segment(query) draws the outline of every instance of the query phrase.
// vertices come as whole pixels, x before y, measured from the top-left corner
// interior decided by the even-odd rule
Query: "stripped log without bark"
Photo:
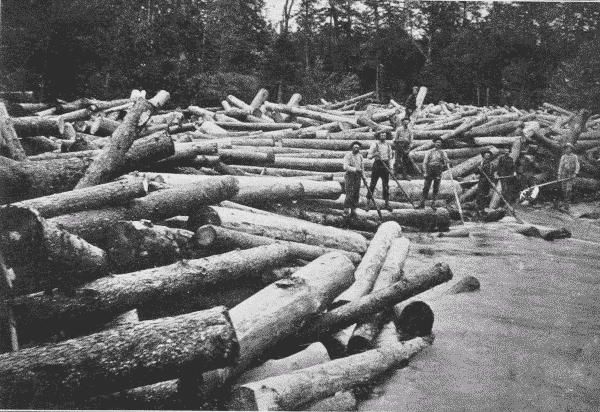
[[[219,251],[227,251],[238,248],[244,249],[273,244],[282,244],[290,248],[291,252],[295,257],[311,261],[327,253],[338,252],[347,256],[354,264],[358,264],[361,260],[361,256],[357,253],[348,252],[331,248],[309,245],[307,244],[274,239],[268,237],[255,235],[214,225],[204,225],[197,229],[195,235],[195,241],[203,248],[213,248]]]
[[[387,348],[375,349],[359,354],[336,360],[284,375],[268,378],[264,380],[243,385],[234,391],[233,400],[229,406],[233,410],[292,410],[307,402],[314,401],[333,395],[339,391],[350,389],[359,384],[367,383],[380,376],[391,368],[403,366],[406,362],[422,350],[430,346],[433,342],[433,336],[427,339],[419,338],[403,343],[397,343]]]
[[[351,284],[354,266],[348,258],[339,253],[331,253],[320,257],[298,271],[290,278],[275,282],[230,310],[230,314],[240,345],[240,363],[234,368],[211,372],[208,380],[213,381],[214,389],[221,388],[223,382],[229,381],[242,373],[254,361],[276,345],[283,339],[296,333],[304,322],[324,310],[340,292]]]
[[[122,204],[134,198],[145,196],[148,192],[148,184],[146,179],[142,177],[129,176],[121,180],[91,187],[27,200],[11,204],[12,206],[27,207],[37,210],[43,218],[48,218],[80,211],[98,208],[107,205],[115,205]]]
[[[34,263],[39,270],[28,272],[26,276],[16,278],[13,285],[16,293],[24,293],[56,287],[70,287],[106,275],[108,269],[106,253],[101,249],[90,244],[77,236],[73,235],[58,228],[41,217],[35,210],[21,207],[9,206],[0,209],[0,248],[8,266],[13,268]]]
[[[143,113],[152,109],[160,107],[169,99],[169,94],[165,91],[160,91],[152,100],[138,99],[128,113],[123,121],[119,126],[112,137],[109,145],[93,162],[87,170],[84,176],[75,187],[81,188],[104,183],[115,177],[126,162],[126,154],[138,136],[138,124]]]
[[[197,211],[196,220],[198,226],[209,224],[220,226],[230,229],[267,237],[318,246],[330,247],[336,249],[340,249],[361,254],[367,250],[367,240],[362,236],[349,231],[330,227],[326,227],[297,219],[280,216],[273,216],[268,219],[255,214],[237,210],[219,207],[210,207]]]
[[[373,287],[373,291],[380,290],[391,285],[399,280],[403,273],[403,268],[409,252],[410,243],[407,238],[403,238],[394,239],[390,247],[378,277]],[[357,324],[351,337],[348,343],[348,354],[354,354],[364,351],[372,347],[374,341],[385,321],[385,312],[382,311],[375,314],[372,318],[367,321]]]
[[[151,321],[141,322],[133,327],[126,326],[49,346],[23,350],[16,353],[0,356],[0,401],[3,406],[9,408],[58,408],[67,402],[162,381],[179,375],[184,368],[198,372],[235,364],[239,355],[239,347],[233,327],[225,307],[218,307],[210,310]]]
[[[180,299],[189,293],[204,294],[214,292],[226,285],[244,278],[260,276],[266,271],[283,265],[293,257],[292,252],[284,245],[269,245],[240,251],[234,251],[201,259],[186,260],[170,265],[124,274],[101,278],[85,284],[77,290],[74,298],[58,295],[46,298],[41,293],[17,297],[14,302],[15,316],[19,325],[31,335],[39,334],[48,329],[57,331],[77,329],[84,326],[88,328],[106,323],[125,312],[144,305],[160,305],[160,301]]]

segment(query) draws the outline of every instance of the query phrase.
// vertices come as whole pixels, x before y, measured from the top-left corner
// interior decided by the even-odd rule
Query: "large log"
[[[14,160],[21,161],[27,160],[27,156],[18,136],[13,124],[10,118],[4,102],[0,101],[0,155],[7,157]]]
[[[401,180],[399,182],[403,189],[403,190],[396,188],[394,183],[390,183],[390,200],[402,202],[403,201],[420,200],[424,182],[423,180],[410,180],[412,181]],[[454,199],[454,192],[452,186],[452,182],[449,180],[441,180],[438,199]],[[374,193],[375,197],[382,197],[382,192],[378,185]],[[454,181],[454,185],[459,195],[462,193],[462,189],[458,183]],[[362,187],[360,193],[361,197],[366,197],[367,193],[366,188]],[[408,194],[409,198],[405,195]]]
[[[106,253],[101,249],[90,244],[77,236],[73,235],[58,228],[41,217],[35,210],[22,207],[8,206],[0,209],[0,225],[2,229],[0,237],[0,248],[8,266],[13,268],[33,263],[38,269],[17,277],[14,281],[14,287],[15,293],[24,293],[58,287],[72,287],[78,284],[106,275],[108,270]]]
[[[373,286],[373,291],[381,290],[391,285],[399,280],[403,274],[403,270],[409,251],[410,243],[407,238],[402,237],[392,241],[386,257],[379,274]],[[348,343],[348,353],[353,354],[361,352],[373,347],[374,341],[385,321],[385,312],[377,312],[370,320],[358,323]]]
[[[280,157],[276,156],[274,161],[270,166],[274,168],[281,168],[296,169],[325,172],[343,172],[343,159],[311,159],[287,157]],[[364,166],[365,170],[371,170],[374,161],[365,159],[364,162]]]
[[[69,191],[32,199],[26,200],[12,204],[12,206],[27,207],[37,210],[43,218],[47,218],[76,212],[84,210],[94,209],[102,207],[106,205],[117,205],[125,203],[134,198],[145,196],[148,192],[148,183],[146,179],[142,177],[128,176],[126,178],[112,182],[78,190]]]
[[[442,179],[448,180],[452,178],[456,179],[461,178],[470,174],[477,170],[477,168],[481,163],[482,159],[482,155],[476,155],[451,168],[450,171],[446,170],[442,173]],[[492,158],[496,156],[499,152],[498,148],[488,146],[489,150],[492,154]]]
[[[587,109],[581,109],[577,114],[574,119],[571,127],[568,132],[564,137],[564,143],[570,143],[573,145],[577,144],[579,138],[584,128],[587,121],[591,114]]]
[[[306,403],[334,395],[336,392],[350,389],[359,384],[365,384],[382,375],[391,368],[402,366],[417,353],[431,345],[432,339],[417,338],[407,342],[394,344],[387,348],[375,349],[363,353],[332,361],[284,375],[269,378],[256,382],[248,383],[235,390],[229,408],[236,410],[292,410]]]
[[[200,249],[198,243],[193,241],[194,233],[183,229],[176,229],[153,224],[147,221],[117,221],[110,229],[108,236],[108,255],[112,270],[118,273],[144,269],[173,263],[182,259],[194,259],[200,257],[207,252]]]
[[[339,140],[317,139],[282,139],[280,143],[282,147],[298,148],[307,149],[329,150],[350,151],[350,146],[351,142],[347,140]]]
[[[459,159],[470,158],[480,154],[485,151],[492,150],[493,146],[484,146],[482,147],[473,147],[454,149],[448,149],[444,150],[446,153],[449,159]],[[421,146],[418,151],[411,151],[410,156],[416,163],[422,163],[427,152],[426,150],[422,150]]]
[[[101,325],[134,308],[147,306],[158,307],[164,306],[164,302],[181,301],[185,296],[198,295],[210,295],[229,288],[232,282],[239,282],[244,278],[259,277],[269,270],[283,265],[293,257],[292,252],[284,245],[267,245],[246,250],[236,251],[200,259],[186,260],[170,265],[124,274],[105,277],[85,284],[75,291],[75,297],[56,295],[50,298],[39,293],[15,298],[14,303],[15,316],[20,328],[30,335],[51,334],[46,330],[57,331],[64,330],[68,333],[73,330]]]
[[[442,141],[446,141],[453,138],[459,137],[463,135],[468,131],[479,125],[483,124],[486,120],[486,116],[484,115],[471,120],[468,120],[464,122],[455,129],[441,136]],[[433,147],[433,143],[427,144],[421,147],[420,150],[424,150]]]
[[[220,388],[219,382],[230,381],[247,369],[250,364],[276,345],[284,338],[291,336],[299,330],[303,323],[315,316],[327,307],[339,293],[351,284],[354,266],[347,257],[338,253],[330,253],[320,257],[298,271],[290,278],[275,282],[230,310],[230,314],[240,345],[240,362],[235,368],[213,372],[211,379]]]
[[[245,249],[278,243],[283,244],[289,248],[295,257],[306,260],[311,261],[327,253],[339,252],[347,256],[354,264],[358,264],[361,260],[361,256],[356,253],[346,251],[294,242],[279,240],[263,236],[255,235],[214,225],[205,225],[198,228],[196,232],[195,240],[201,247],[205,248],[209,247],[219,251],[226,251],[234,249]]]
[[[325,106],[326,109],[338,109],[347,105],[360,102],[369,98],[375,95],[375,92],[370,92],[365,94],[354,97],[349,99],[334,103],[331,103]]]
[[[323,177],[325,181],[334,179],[332,173],[322,172],[306,171],[302,170],[279,168],[273,168],[261,167],[249,166],[237,165],[236,168],[240,170],[245,172],[267,176],[295,177],[301,177],[312,176]]]
[[[523,121],[510,121],[508,122],[499,124],[487,127],[476,127],[464,133],[464,137],[472,137],[495,136],[499,136],[506,135],[511,132],[518,128],[523,126]]]
[[[293,218],[275,216],[265,219],[259,215],[243,211],[219,207],[209,207],[198,212],[196,219],[198,225],[211,224],[235,230],[276,239],[327,247],[344,250],[361,254],[367,250],[367,242],[364,237],[349,231],[320,225]]]
[[[239,354],[239,347],[231,321],[225,307],[218,307],[210,310],[151,321],[141,322],[133,327],[127,326],[45,347],[26,349],[13,354],[0,356],[0,403],[6,408],[58,408],[67,402],[157,382],[177,376],[184,370],[198,372],[235,364]]]
[[[25,152],[27,156],[37,155],[42,153],[51,152],[58,150],[61,150],[62,145],[58,141],[42,136],[32,136],[32,137],[21,138],[21,143]]]
[[[216,125],[226,130],[239,130],[244,131],[249,130],[271,131],[287,129],[291,129],[293,130],[302,128],[302,124],[298,123],[243,123],[221,122],[215,122]]]
[[[338,296],[334,302],[334,307],[336,307],[356,299],[369,293],[375,283],[393,240],[400,236],[402,232],[400,225],[394,222],[387,222],[382,224],[377,231],[354,274],[355,280],[351,287]]]
[[[231,149],[219,149],[219,155],[222,161],[227,164],[238,165],[236,164],[245,165],[270,165],[274,163],[275,159],[275,154],[272,152],[261,153],[246,149],[247,150]]]
[[[11,119],[15,130],[19,137],[38,136],[42,135],[45,136],[54,136],[60,138],[64,131],[64,120],[59,117],[43,117],[34,116],[30,117],[19,117]]]
[[[265,102],[265,106],[268,110],[300,116],[325,122],[338,122],[347,123],[355,127],[359,127],[358,123],[354,119],[350,117],[334,115],[315,111],[302,108],[289,106],[281,104],[276,104],[268,102]]]
[[[77,183],[76,188],[82,188],[108,182],[117,175],[120,170],[126,163],[126,154],[138,136],[138,123],[143,113],[152,109],[160,107],[168,100],[170,94],[165,91],[160,91],[153,99],[149,100],[141,99],[137,100],[115,132],[112,137],[109,145],[92,163],[86,171],[84,177]]]

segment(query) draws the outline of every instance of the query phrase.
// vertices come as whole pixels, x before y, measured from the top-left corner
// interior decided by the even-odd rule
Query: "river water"
[[[493,224],[473,227],[470,238],[434,238],[424,235],[412,237],[411,250],[405,271],[421,270],[443,260],[449,264],[454,274],[453,282],[467,275],[477,276],[482,286],[481,291],[454,295],[444,295],[449,285],[442,285],[417,297],[428,303],[435,312],[435,343],[412,360],[407,368],[395,371],[383,381],[377,393],[359,405],[359,410],[416,411],[599,411],[600,404],[600,228],[586,221],[544,210],[518,210],[520,217],[529,222],[569,228],[573,233],[573,238],[550,242],[513,233]]]

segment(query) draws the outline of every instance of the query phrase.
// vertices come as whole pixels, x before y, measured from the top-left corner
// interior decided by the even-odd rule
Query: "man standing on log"
[[[345,190],[344,213],[345,216],[356,216],[356,209],[359,199],[359,194],[362,178],[364,171],[364,164],[362,155],[360,151],[362,147],[361,142],[355,141],[351,145],[351,151],[345,155],[343,165],[345,172]]]
[[[392,166],[392,149],[390,144],[386,142],[386,139],[391,139],[391,131],[381,131],[377,134],[379,140],[371,144],[367,159],[375,159],[372,168],[370,186],[370,193],[367,195],[370,200],[372,192],[373,194],[380,177],[382,181],[383,193],[383,197],[385,201],[385,208],[391,212],[392,210],[389,204],[389,172]],[[369,205],[367,201],[366,211],[369,211]]]
[[[442,139],[436,136],[433,140],[435,146],[432,150],[428,151],[423,161],[423,173],[425,178],[421,201],[417,208],[424,208],[432,182],[433,182],[432,203],[432,208],[435,209],[434,203],[437,197],[443,171],[450,163],[447,154],[442,149]]]
[[[565,212],[569,212],[573,183],[573,179],[578,175],[580,168],[580,164],[577,155],[572,153],[573,146],[569,143],[567,143],[564,148],[564,153],[561,158],[560,161],[558,173],[558,180],[565,179],[571,179],[561,182],[562,188],[561,186]]]
[[[410,119],[408,117],[403,118],[400,126],[396,129],[393,143],[395,151],[394,173],[397,178],[401,172],[404,180],[410,180],[407,174],[407,169],[409,168],[410,160],[408,156],[408,153],[413,140],[413,132],[410,126]]]
[[[478,167],[478,171],[475,173],[479,174],[478,188],[477,199],[477,208],[480,213],[484,212],[485,205],[489,204],[489,194],[492,187],[489,179],[493,174],[493,168],[491,160],[492,156],[492,152],[488,150],[481,153],[483,158],[480,165]]]
[[[406,109],[405,116],[406,118],[410,118],[413,113],[416,109],[417,108],[416,101],[417,96],[419,92],[419,87],[417,86],[413,86],[412,90],[412,94],[409,95],[406,101],[405,105]]]
[[[509,203],[513,203],[515,193],[514,184],[516,173],[515,164],[507,149],[503,148],[498,159],[498,165],[494,177],[501,182],[501,193]]]

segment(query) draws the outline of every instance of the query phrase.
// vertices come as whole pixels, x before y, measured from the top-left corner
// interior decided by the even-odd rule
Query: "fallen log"
[[[481,155],[476,155],[464,161],[453,167],[449,171],[445,170],[442,174],[442,179],[449,180],[452,178],[460,178],[464,177],[477,170],[478,167],[481,163],[482,159]],[[499,152],[498,148],[486,146],[492,154],[492,158],[497,156]]]
[[[406,341],[419,337],[424,337],[428,336],[432,333],[432,329],[434,322],[434,314],[429,305],[421,301],[413,301],[406,305],[397,305],[394,309],[395,314],[394,321],[397,331],[399,340]]]
[[[0,356],[0,402],[6,408],[59,408],[67,402],[161,381],[177,376],[182,368],[192,367],[196,371],[208,370],[234,364],[239,356],[239,348],[235,332],[225,307],[218,307],[210,310],[151,321],[141,322],[133,327],[127,326],[48,346],[23,350],[16,353]]]
[[[142,177],[128,176],[126,178],[112,182],[82,189],[64,192],[18,202],[12,204],[12,206],[31,208],[37,210],[42,217],[47,218],[76,212],[86,210],[99,208],[108,205],[117,205],[125,203],[134,198],[145,196],[148,192],[148,183],[146,179]]]
[[[572,125],[568,132],[564,137],[564,143],[570,143],[573,145],[577,144],[579,138],[584,128],[587,121],[591,114],[587,109],[581,109],[576,115],[573,120]]]
[[[256,235],[268,237],[280,240],[284,240],[318,246],[330,247],[336,249],[340,249],[361,254],[367,250],[367,242],[364,237],[349,231],[320,225],[293,218],[272,215],[269,219],[265,219],[259,215],[243,211],[213,206],[198,211],[195,218],[198,225],[211,224]]]
[[[297,148],[305,149],[328,150],[349,151],[351,142],[347,140],[339,140],[317,139],[282,139],[280,143],[282,147]]]
[[[457,159],[470,158],[479,155],[485,151],[493,150],[493,146],[484,146],[482,147],[473,147],[454,149],[448,149],[444,150],[446,153],[449,159]],[[427,152],[428,151],[422,150],[420,147],[419,151],[411,151],[410,156],[415,162],[422,163]]]
[[[285,113],[297,116],[300,116],[325,122],[338,122],[347,123],[354,127],[359,127],[359,125],[354,118],[329,114],[306,109],[298,107],[294,107],[281,104],[276,104],[268,102],[265,102],[266,109],[278,112]]]
[[[335,393],[335,395],[316,401],[301,405],[298,410],[313,411],[356,411],[358,407],[357,404],[357,400],[353,392],[348,390]]]
[[[70,335],[73,330],[88,329],[110,321],[124,312],[140,307],[147,307],[164,309],[166,302],[181,301],[185,296],[199,295],[199,302],[206,295],[205,303],[214,305],[215,301],[210,294],[218,295],[233,282],[240,282],[243,278],[258,277],[270,269],[284,265],[293,256],[285,245],[268,245],[245,250],[231,252],[200,259],[186,260],[170,265],[124,274],[109,276],[87,283],[75,290],[75,297],[70,297],[56,294],[50,298],[40,293],[16,297],[13,303],[16,319],[21,329],[29,336],[49,335],[63,330]]]
[[[15,131],[20,138],[32,136],[53,136],[58,138],[62,137],[64,130],[64,120],[59,117],[43,117],[34,116],[30,117],[21,117],[11,118]]]
[[[339,391],[350,389],[359,384],[367,383],[394,367],[399,367],[419,352],[431,345],[432,339],[416,338],[410,342],[398,343],[387,348],[376,349],[329,362],[284,375],[273,377],[243,385],[234,391],[232,402],[227,406],[232,410],[293,410],[308,402],[315,401],[334,394]]]
[[[502,136],[512,132],[516,129],[523,126],[523,121],[510,121],[507,122],[487,127],[476,127],[464,133],[464,137],[473,137],[496,136]]]
[[[424,180],[410,180],[412,181],[401,180],[400,183],[403,189],[403,190],[398,189],[394,184],[390,184],[390,200],[400,202],[404,201],[419,200],[422,198],[421,194],[424,183]],[[440,185],[438,199],[454,199],[454,193],[451,180],[446,180],[442,179]],[[459,182],[453,182],[459,196],[462,192],[462,189],[458,183]],[[381,198],[382,196],[382,191],[377,187],[374,193],[375,196]],[[367,193],[366,188],[362,187],[360,193],[360,197],[366,197]],[[407,198],[406,193],[409,197]]]
[[[0,155],[18,161],[27,161],[27,156],[18,136],[4,103],[0,100]]]
[[[77,189],[104,183],[110,181],[120,170],[126,163],[126,154],[137,137],[137,133],[138,123],[143,113],[152,109],[160,107],[170,98],[169,94],[165,91],[160,91],[152,100],[138,99],[128,113],[111,138],[110,144],[92,163],[86,171],[83,177],[76,186]]]
[[[227,164],[238,165],[272,165],[275,161],[275,154],[272,152],[262,153],[249,150],[227,149],[219,149],[219,155],[222,161]]]
[[[263,236],[259,236],[222,227],[213,225],[205,225],[198,228],[195,233],[195,241],[203,248],[213,248],[219,251],[226,251],[234,249],[247,249],[255,247],[273,244],[282,244],[290,248],[292,254],[297,258],[303,259],[311,261],[327,253],[338,252],[347,256],[354,264],[358,264],[362,260],[359,254],[331,248],[309,245],[302,243],[279,240]]]
[[[295,177],[300,177],[313,176],[322,177],[326,180],[333,180],[333,173],[308,171],[292,169],[260,167],[252,166],[235,165],[238,169],[245,172],[267,176]]]
[[[7,206],[0,209],[0,226],[2,230],[0,238],[0,247],[7,265],[14,268],[28,264],[34,264],[39,269],[25,274],[19,273],[13,283],[15,293],[20,294],[57,287],[69,288],[81,283],[106,275],[108,270],[106,253],[101,249],[90,244],[77,236],[73,235],[58,228],[41,217],[35,210],[23,207]]]
[[[97,116],[94,120],[90,128],[90,133],[94,135],[105,136],[110,136],[114,133],[121,123],[120,121],[113,120],[106,117],[101,116]]]
[[[52,152],[54,151],[61,150],[62,145],[58,142],[49,138],[42,136],[35,136],[31,137],[21,138],[21,143],[26,155],[28,156],[32,156],[48,152]],[[9,155],[4,157],[10,157]]]
[[[325,109],[338,109],[347,105],[360,102],[369,98],[375,95],[375,92],[370,92],[365,94],[354,97],[349,99],[334,103],[331,103],[325,106]]]
[[[276,156],[274,161],[270,166],[274,168],[281,168],[296,169],[325,172],[343,172],[343,159],[308,159],[304,158],[282,157]],[[374,161],[365,159],[364,162],[364,166],[365,170],[371,170]]]
[[[402,237],[393,240],[391,244],[384,262],[372,290],[377,291],[389,286],[396,282],[402,277],[404,265],[409,252],[410,243],[407,238]],[[371,319],[357,324],[349,341],[347,349],[349,354],[353,354],[361,352],[373,347],[374,341],[385,321],[385,313],[382,311],[373,315]]]
[[[216,125],[226,130],[253,131],[274,131],[288,129],[296,130],[301,128],[303,124],[297,123],[243,123],[221,122],[215,122]]]

